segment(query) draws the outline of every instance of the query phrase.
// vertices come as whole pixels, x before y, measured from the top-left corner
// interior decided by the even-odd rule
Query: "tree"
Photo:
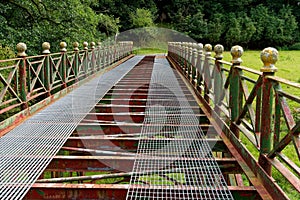
[[[150,10],[137,8],[135,12],[130,14],[130,18],[132,23],[132,28],[134,28],[149,27],[154,26],[153,18],[154,18]]]
[[[25,42],[28,47],[28,54],[38,54],[41,50],[41,43],[45,41],[50,42],[52,51],[58,51],[60,41],[65,41],[69,45],[69,49],[72,49],[71,45],[75,40],[81,43],[84,41],[98,41],[105,37],[109,34],[117,32],[118,24],[118,20],[113,19],[109,16],[100,15],[95,13],[92,7],[97,5],[97,0],[73,0],[55,1],[21,0],[11,0],[0,4],[0,18],[2,18],[4,26],[0,27],[0,35],[4,35],[9,37],[1,37],[0,43],[7,45],[15,46],[19,42]],[[103,27],[105,27],[105,32],[103,31]],[[100,28],[103,32],[98,31]]]

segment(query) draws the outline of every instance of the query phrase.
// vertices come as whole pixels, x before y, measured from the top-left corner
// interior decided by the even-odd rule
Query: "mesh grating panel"
[[[4,136],[0,138],[0,179],[1,177],[0,199],[22,199],[31,186],[43,171],[51,160],[57,153],[67,139],[72,133],[78,124],[85,116],[113,85],[138,63],[144,57],[135,57],[83,85],[30,118],[22,124]]]
[[[166,59],[156,59],[155,62],[148,96],[145,117],[141,133],[142,138],[139,143],[138,150],[133,170],[134,174],[131,178],[130,185],[127,195],[127,200],[138,199],[234,199],[228,189],[217,163],[214,159],[209,145],[204,139],[204,135],[199,125],[199,121],[196,116],[189,102],[182,91],[181,87],[182,81],[180,82],[173,71],[170,67]],[[158,96],[157,90],[162,91]],[[157,126],[148,126],[155,124]]]

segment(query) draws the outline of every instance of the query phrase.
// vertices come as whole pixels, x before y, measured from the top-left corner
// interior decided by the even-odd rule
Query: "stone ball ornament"
[[[66,46],[67,48],[67,43],[65,42],[60,42],[60,51],[62,52],[66,52],[67,51]]]
[[[73,45],[74,52],[75,51],[79,51],[79,43],[78,42],[74,42]]]
[[[242,56],[244,52],[244,51],[242,47],[238,45],[236,45],[231,48],[232,62],[234,64],[238,64],[242,63],[241,55]]]
[[[45,54],[49,54],[50,52],[50,47],[51,47],[49,42],[44,42],[42,45],[43,52],[41,53]]]
[[[84,50],[88,50],[88,42],[83,42],[83,44]]]
[[[24,57],[28,55],[24,52],[27,50],[27,45],[24,43],[18,43],[16,46],[17,52],[18,50],[17,56],[20,57]]]
[[[266,48],[262,51],[261,52],[260,57],[264,65],[261,69],[261,72],[276,72],[277,70],[276,66],[275,68],[275,64],[278,60],[279,55],[278,50],[272,47],[267,47],[269,48]]]
[[[216,59],[222,59],[223,57],[223,55],[222,55],[224,51],[224,49],[223,45],[218,44],[214,47],[214,51],[216,55],[215,56]]]
[[[212,45],[208,44],[207,43],[204,47],[204,50],[207,52],[211,52],[212,50]]]

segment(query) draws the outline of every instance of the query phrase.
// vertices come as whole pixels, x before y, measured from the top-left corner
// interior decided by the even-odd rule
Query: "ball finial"
[[[203,50],[203,44],[202,43],[198,43],[198,48],[201,50]]]
[[[93,49],[95,48],[95,42],[91,42],[90,45],[92,50]]]
[[[218,44],[214,47],[214,51],[216,55],[215,54],[215,58],[220,60],[221,59],[223,58],[224,47],[222,45]]]
[[[42,45],[43,52],[41,53],[45,54],[49,54],[50,52],[50,43],[48,42],[44,42]]]
[[[242,56],[244,51],[242,47],[238,45],[235,45],[237,46],[233,46],[231,49],[232,61],[233,64],[238,64],[242,63],[242,61],[241,56]]]
[[[27,50],[27,47],[25,43],[18,43],[16,47],[17,51],[18,51],[17,56],[20,57],[24,57],[28,55],[24,52]]]
[[[260,55],[261,59],[264,64],[263,68],[261,68],[261,72],[276,72],[277,70],[276,66],[275,68],[275,63],[277,62],[279,53],[278,52],[275,48],[269,47],[263,50]]]
[[[88,42],[83,42],[83,44],[84,50],[88,50]]]
[[[207,53],[211,53],[212,49],[212,45],[208,44],[207,43],[204,47],[204,49]]]
[[[74,52],[75,51],[79,51],[79,43],[78,42],[74,42],[73,45]]]
[[[60,50],[61,52],[65,52],[68,50],[66,48],[67,46],[66,42],[61,42],[60,45]]]

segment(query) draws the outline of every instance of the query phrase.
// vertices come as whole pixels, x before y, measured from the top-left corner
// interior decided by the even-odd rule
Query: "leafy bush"
[[[4,46],[4,48],[0,43],[0,60],[10,59],[11,58],[15,58],[15,54],[13,50],[9,47],[8,46]],[[1,66],[5,66],[8,64],[6,63],[0,63],[0,68]]]
[[[300,50],[300,42],[298,43],[296,43],[289,47],[290,50]]]

